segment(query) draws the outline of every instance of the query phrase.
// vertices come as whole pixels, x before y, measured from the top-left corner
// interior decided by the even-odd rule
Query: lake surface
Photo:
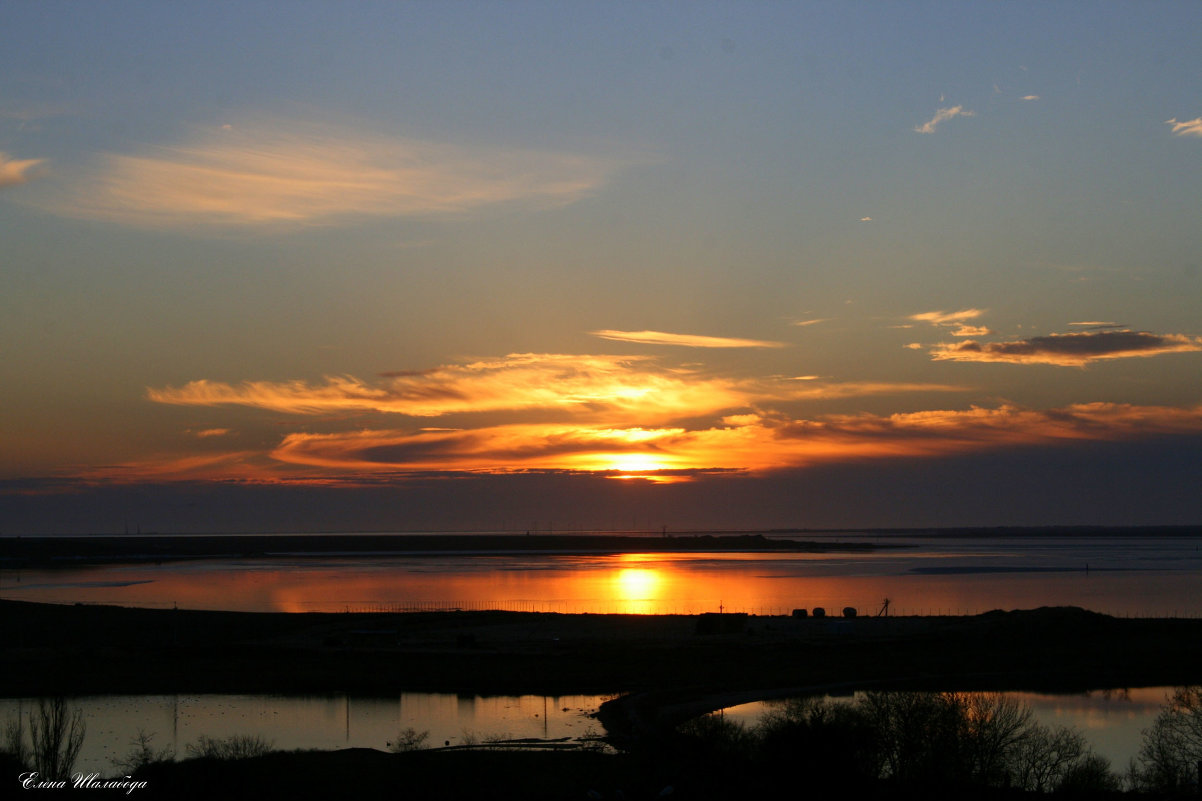
[[[406,728],[430,733],[423,746],[461,745],[493,739],[536,738],[571,742],[605,732],[590,716],[608,696],[588,695],[554,696],[481,696],[408,692],[392,698],[366,698],[338,695],[303,697],[248,695],[97,696],[68,699],[72,708],[83,710],[88,731],[76,770],[116,776],[112,761],[127,756],[139,731],[154,735],[151,745],[157,749],[172,747],[180,759],[202,735],[218,739],[238,735],[259,736],[278,749],[327,749],[362,747],[384,750]],[[1074,727],[1084,734],[1095,751],[1111,760],[1112,768],[1121,772],[1139,749],[1143,730],[1152,724],[1171,689],[1147,688],[1069,695],[1009,694],[1031,707],[1040,723]],[[759,702],[726,709],[723,714],[753,726],[773,702]],[[0,723],[28,713],[34,699],[0,699]]]
[[[595,555],[505,553],[398,555],[335,555],[275,554],[260,558],[225,558],[161,563],[0,572],[0,598],[61,603],[103,603],[133,606],[287,612],[452,609],[494,609],[580,613],[694,614],[721,610],[784,615],[797,608],[856,609],[861,615],[877,613],[887,597],[891,614],[974,614],[990,610],[1070,605],[1121,616],[1202,616],[1202,541],[1191,537],[1096,537],[1014,536],[1002,538],[967,538],[805,534],[805,538],[835,543],[868,542],[882,547],[868,552],[786,553],[655,553],[655,538],[647,538],[646,553]]]

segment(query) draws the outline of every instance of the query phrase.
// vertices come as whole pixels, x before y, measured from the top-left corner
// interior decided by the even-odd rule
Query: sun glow
[[[659,599],[663,583],[658,571],[652,568],[641,567],[628,567],[617,570],[613,577],[612,598],[623,606],[628,613],[651,613]]]
[[[639,479],[657,483],[676,483],[690,480],[688,476],[663,472],[680,466],[665,456],[640,453],[622,453],[618,454],[599,454],[589,458],[589,464],[585,469],[608,473],[608,477],[621,480],[632,480]]]
[[[664,458],[649,454],[631,453],[629,454],[600,454],[596,457],[598,465],[597,469],[604,470],[615,470],[625,472],[652,472],[669,468],[671,466]]]

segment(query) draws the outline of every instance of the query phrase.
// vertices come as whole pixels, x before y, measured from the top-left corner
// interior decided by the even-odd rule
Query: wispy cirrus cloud
[[[1191,120],[1179,122],[1175,117],[1165,121],[1166,124],[1170,125],[1172,134],[1179,136],[1193,136],[1202,137],[1202,116]]]
[[[959,337],[976,336],[984,336],[992,333],[987,327],[970,325],[965,321],[976,319],[985,312],[979,309],[971,308],[954,312],[934,311],[911,315],[908,319],[920,322],[925,322],[938,327],[953,328],[950,335]]]
[[[135,154],[107,154],[98,170],[79,178],[50,209],[63,214],[150,228],[204,226],[247,229],[266,226],[327,224],[351,218],[408,217],[455,214],[507,203],[558,205],[576,201],[600,188],[623,162],[579,154],[464,145],[370,134],[341,126],[293,120],[267,118],[197,130],[181,144],[149,147]]]
[[[646,330],[640,331],[598,330],[590,333],[594,336],[608,340],[647,344],[702,348],[779,348],[786,347],[785,343],[759,340],[672,333]]]
[[[26,183],[37,174],[40,165],[45,163],[45,159],[32,159],[18,160],[10,158],[7,153],[0,151],[0,188]]]
[[[539,409],[571,415],[628,414],[654,419],[675,415],[679,408],[691,406],[703,410],[740,406],[746,402],[747,391],[728,379],[707,376],[694,370],[662,368],[646,357],[630,356],[542,354],[512,354],[505,357],[460,364],[447,364],[429,370],[388,373],[371,382],[351,376],[326,377],[322,383],[249,381],[237,385],[200,380],[179,387],[148,390],[148,398],[160,403],[203,406],[237,405],[298,414],[323,414],[333,412],[383,412],[418,417]]]
[[[728,415],[703,426],[615,426],[596,424],[534,423],[482,426],[473,429],[365,430],[322,433],[292,432],[268,450],[154,458],[87,469],[63,484],[164,482],[281,483],[357,485],[439,476],[525,472],[577,472],[619,477],[640,476],[658,480],[686,480],[697,474],[729,472],[759,473],[831,463],[900,458],[936,458],[1022,446],[1056,446],[1071,442],[1136,440],[1154,437],[1202,434],[1202,406],[1170,407],[1088,402],[1044,411],[1005,405],[994,408],[941,409],[889,415],[859,414],[800,418],[776,413]]]
[[[273,463],[268,454],[260,451],[245,450],[216,453],[154,456],[124,463],[93,466],[79,472],[76,478],[84,482],[125,483],[137,483],[147,481],[187,481],[255,483],[274,483],[280,480],[279,466]]]
[[[947,108],[940,108],[931,119],[919,126],[916,126],[913,131],[924,134],[931,134],[935,133],[937,126],[944,122],[948,121],[957,117],[971,117],[975,116],[975,112],[965,109],[960,105]]]
[[[980,309],[970,308],[953,312],[935,311],[927,312],[911,315],[908,319],[920,322],[926,322],[938,326],[957,325],[971,319],[976,319],[985,313]]]
[[[1202,338],[1176,334],[1155,334],[1147,332],[1102,330],[1104,331],[1048,335],[1010,342],[982,343],[972,340],[960,343],[939,344],[930,351],[934,360],[982,362],[1001,362],[1019,364],[1044,364],[1080,367],[1097,360],[1152,356],[1202,350]]]
[[[604,355],[514,354],[504,357],[380,375],[369,382],[344,375],[321,382],[247,382],[237,385],[202,381],[150,391],[149,398],[161,403],[206,406],[234,405],[311,416],[346,411],[383,413],[422,420],[415,426],[376,425],[348,431],[340,421],[312,419],[263,450],[162,459],[98,469],[90,477],[123,480],[224,480],[349,483],[400,480],[413,476],[540,471],[588,472],[618,477],[643,476],[659,481],[684,480],[699,472],[759,472],[849,460],[943,456],[1019,445],[1202,432],[1202,409],[1094,403],[1037,411],[1010,405],[898,413],[805,416],[803,403],[840,398],[958,391],[964,387],[917,383],[833,382],[811,375],[742,378],[707,373],[695,367],[668,366],[647,357]],[[1069,348],[1078,358],[1153,348],[1147,343],[1119,345],[1109,332],[1063,336],[1090,338],[1094,348]],[[975,310],[928,314],[948,325],[970,318]],[[425,424],[428,418],[454,416],[443,427]],[[1165,339],[1160,348],[1183,344]],[[1190,349],[1202,349],[1202,343],[1189,341]]]
[[[196,406],[236,405],[287,413],[311,415],[338,412],[381,412],[422,418],[460,414],[516,412],[534,410],[576,421],[603,421],[610,425],[648,424],[751,407],[759,404],[913,392],[959,391],[960,387],[936,384],[873,382],[807,382],[803,385],[785,378],[739,378],[709,374],[699,369],[663,365],[648,357],[603,355],[513,354],[505,357],[460,364],[443,365],[431,370],[390,372],[371,382],[351,376],[326,377],[322,383],[249,381],[238,384],[198,380],[179,387],[149,388],[148,399],[165,404]]]
[[[1093,440],[1122,440],[1152,435],[1202,432],[1202,407],[1182,408],[1093,403],[1048,410],[1030,410],[1012,406],[926,411],[885,416],[865,414],[803,419],[752,414],[727,416],[711,427],[624,428],[531,424],[489,427],[466,431],[413,433],[379,430],[324,434],[290,433],[271,453],[271,458],[283,464],[338,471],[454,471],[503,472],[534,470],[571,470],[595,472],[714,471],[762,472],[831,462],[908,457],[935,457],[1024,445]]]

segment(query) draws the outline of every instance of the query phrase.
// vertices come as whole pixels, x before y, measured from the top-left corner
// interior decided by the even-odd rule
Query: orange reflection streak
[[[612,597],[626,606],[626,611],[632,613],[653,613],[661,598],[663,580],[658,570],[646,567],[627,567],[618,569],[612,573],[613,583]]]
[[[1133,611],[1115,607],[1138,597],[1142,614],[1169,614],[1192,589],[1193,574],[1159,580],[1156,597],[1149,596],[1146,577],[1118,573],[1050,583],[1044,574],[919,575],[915,574],[870,575],[873,556],[855,558],[854,574],[830,575],[831,558],[814,555],[696,554],[644,554],[535,560],[459,557],[451,562],[419,559],[373,560],[369,563],[314,560],[283,567],[273,562],[197,562],[182,566],[119,566],[49,571],[23,571],[20,584],[5,578],[0,597],[59,603],[89,602],[139,606],[285,612],[447,608],[606,613],[694,614],[724,609],[759,614],[788,614],[791,609],[822,607],[835,614],[850,605],[864,615],[877,613],[884,598],[891,599],[891,615],[974,614],[997,608],[1019,609],[1050,605],[1079,606],[1113,614]]]

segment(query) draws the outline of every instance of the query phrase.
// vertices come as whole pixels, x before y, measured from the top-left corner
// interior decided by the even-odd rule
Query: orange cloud
[[[43,159],[16,160],[9,158],[7,154],[0,150],[0,187],[16,185],[25,183],[36,173],[38,166],[43,163]]]
[[[634,332],[610,330],[598,330],[590,333],[604,339],[637,343],[706,348],[778,348],[785,347],[784,343],[758,340],[715,337],[711,336],[669,333],[653,331],[642,331]]]
[[[1044,411],[1008,407],[929,411],[890,415],[836,415],[815,419],[795,419],[742,415],[728,416],[715,426],[692,430],[681,427],[620,429],[589,426],[525,424],[449,432],[364,431],[333,434],[290,434],[270,455],[280,462],[341,472],[448,471],[499,472],[538,470],[612,472],[765,471],[837,461],[906,457],[930,457],[1015,446],[1081,440],[1117,440],[1154,434],[1202,433],[1202,408],[1143,407],[1119,404],[1091,403]]]
[[[235,385],[198,379],[176,388],[147,389],[150,400],[168,404],[202,406],[239,405],[297,414],[315,414],[339,411],[382,412],[417,417],[434,417],[452,414],[543,410],[567,419],[648,425],[683,417],[713,414],[763,403],[926,391],[953,391],[961,388],[946,385],[873,383],[806,383],[804,387],[787,379],[741,379],[710,375],[694,368],[664,367],[647,357],[602,355],[512,354],[505,357],[457,365],[445,365],[425,371],[386,374],[373,384],[351,376],[327,377],[323,383],[250,381]]]
[[[278,471],[264,453],[253,451],[237,451],[183,456],[167,455],[113,465],[101,465],[81,471],[77,476],[85,482],[100,481],[111,483],[131,483],[147,481],[229,481],[259,483],[272,483],[281,480]]]
[[[1167,353],[1186,352],[1202,350],[1202,338],[1193,338],[1178,334],[1162,335],[1124,330],[1047,335],[1018,341],[982,344],[974,340],[938,345],[930,351],[934,360],[985,362],[1003,362],[1019,364],[1047,364],[1065,366],[1082,366],[1094,360],[1153,356]]]
[[[1202,137],[1202,117],[1186,121],[1178,121],[1175,117],[1165,121],[1172,129],[1172,134],[1180,136],[1195,136]]]
[[[332,124],[265,118],[234,125],[206,128],[178,146],[159,146],[135,155],[108,155],[101,170],[74,186],[70,197],[54,209],[64,214],[147,227],[170,227],[202,225],[246,227],[279,224],[324,224],[348,216],[391,217],[457,213],[491,205],[519,201],[556,205],[576,201],[602,186],[619,163],[583,155],[457,145],[367,134]]]
[[[196,438],[207,438],[227,436],[231,433],[231,429],[225,428],[214,428],[197,431],[195,433]]]
[[[984,314],[984,310],[971,308],[954,312],[934,311],[911,315],[908,319],[932,324],[938,326],[946,326],[959,325],[968,320],[977,318]]]

